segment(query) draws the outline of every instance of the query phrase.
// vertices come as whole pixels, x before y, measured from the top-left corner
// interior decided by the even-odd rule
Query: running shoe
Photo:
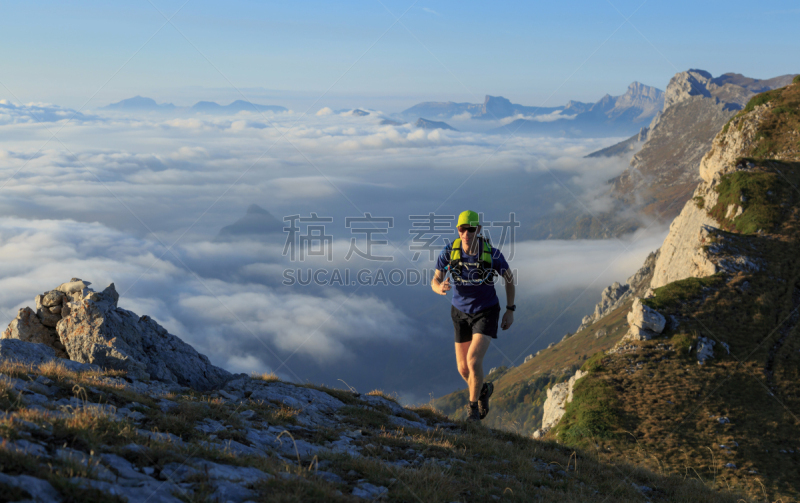
[[[489,399],[493,393],[493,382],[484,382],[483,386],[480,393],[478,402],[479,406],[479,416],[481,420],[485,418],[489,411]]]
[[[467,412],[467,416],[466,421],[470,423],[478,423],[481,419],[479,409],[479,407],[473,407],[468,403],[466,406]]]

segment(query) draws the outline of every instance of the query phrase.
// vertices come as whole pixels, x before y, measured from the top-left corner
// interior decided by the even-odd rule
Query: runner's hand
[[[440,283],[440,287],[439,291],[440,295],[446,295],[449,290],[451,289],[450,279],[449,277],[444,280],[444,281]]]
[[[507,310],[506,311],[503,316],[501,326],[502,330],[507,330],[513,323],[514,319],[514,315],[513,311]]]

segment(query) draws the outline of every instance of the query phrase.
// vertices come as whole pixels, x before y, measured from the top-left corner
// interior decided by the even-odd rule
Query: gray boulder
[[[698,364],[702,365],[708,360],[714,358],[714,353],[713,348],[716,343],[715,341],[705,337],[699,337],[697,344],[697,354]]]
[[[61,358],[67,358],[68,356],[63,345],[62,345],[54,328],[45,326],[39,316],[30,307],[26,307],[19,310],[17,317],[11,321],[7,329],[0,335],[0,339],[16,339],[27,342],[47,345],[55,350],[55,355]]]
[[[637,341],[649,340],[657,336],[662,333],[666,325],[666,318],[655,310],[641,303],[641,299],[637,298],[634,302],[630,311],[627,316],[627,321],[630,326],[629,330],[620,342],[632,340]]]

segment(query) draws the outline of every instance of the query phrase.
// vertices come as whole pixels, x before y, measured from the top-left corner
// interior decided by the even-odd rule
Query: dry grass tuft
[[[70,370],[62,363],[56,360],[52,360],[38,366],[38,373],[56,381],[78,381],[79,373]]]
[[[281,382],[280,378],[273,372],[269,373],[258,373],[254,372],[251,376],[252,379],[259,380],[267,382]]]
[[[365,394],[371,396],[379,396],[399,404],[397,392],[387,393],[379,389],[375,389]]]

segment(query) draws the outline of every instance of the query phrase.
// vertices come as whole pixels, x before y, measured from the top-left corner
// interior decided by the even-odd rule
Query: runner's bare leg
[[[468,385],[470,397],[470,401],[474,402],[478,400],[483,382],[483,360],[491,341],[491,338],[482,334],[473,334],[472,341],[461,343],[455,343],[455,348],[458,368],[459,372]]]
[[[469,341],[461,343],[455,342],[455,349],[458,372],[469,386],[469,368],[467,362],[468,354],[472,341]]]

